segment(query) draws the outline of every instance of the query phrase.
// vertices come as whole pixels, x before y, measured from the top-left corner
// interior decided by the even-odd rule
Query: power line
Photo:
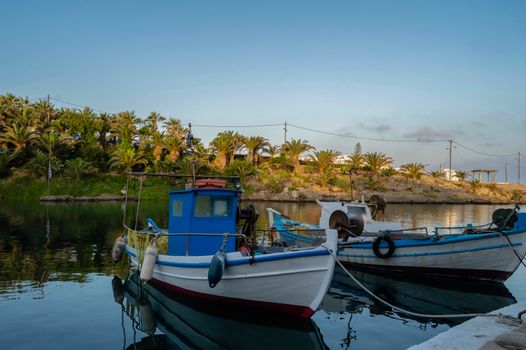
[[[501,155],[487,153],[478,151],[474,149],[468,147],[464,145],[457,142],[458,141],[453,141],[454,143],[463,148],[472,152],[487,156],[496,157],[500,158],[503,157],[507,157],[516,156],[516,153],[510,154],[499,154]]]
[[[76,107],[82,109],[83,109],[86,107],[87,107],[95,111],[101,113],[112,114],[114,113],[111,113],[97,109],[86,106],[82,106],[81,105],[70,102],[60,99],[52,97],[50,97],[51,100],[59,102]]]
[[[196,124],[192,123],[192,127],[197,127],[218,128],[252,128],[269,127],[282,126],[283,124],[284,123],[268,124],[263,124],[243,125],[216,125],[200,124]]]
[[[355,136],[350,135],[346,134],[340,134],[324,131],[303,127],[296,125],[288,123],[287,125],[292,127],[318,133],[334,136],[349,138],[363,140],[373,141],[392,142],[415,143],[424,143],[445,142],[449,142],[449,140],[443,140],[439,139],[435,140],[429,140],[407,139],[391,139],[371,138]]]

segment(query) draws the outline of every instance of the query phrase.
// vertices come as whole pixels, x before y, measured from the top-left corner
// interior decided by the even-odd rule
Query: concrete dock
[[[478,349],[487,350],[526,350],[526,314],[522,316],[522,322],[515,318],[521,311],[526,310],[526,300],[494,311],[490,314],[501,314],[501,317],[477,317],[463,323],[450,329],[445,332],[438,335],[421,344],[410,347],[409,350],[433,350],[443,349],[474,350]]]

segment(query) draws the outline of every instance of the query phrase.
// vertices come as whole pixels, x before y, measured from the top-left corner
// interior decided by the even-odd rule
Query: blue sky
[[[452,139],[481,153],[506,154],[526,151],[526,17],[526,1],[318,1],[58,1],[7,1],[2,6],[0,65],[0,92],[38,98],[46,95],[109,112],[134,110],[140,117],[154,111],[195,124],[235,125],[287,123],[333,133],[384,139]],[[396,165],[413,161],[425,163],[432,170],[447,162],[447,143],[410,143],[362,141],[363,151],[382,151],[393,157]],[[453,153],[453,166],[461,169],[486,168],[498,169],[502,178],[505,161],[517,165],[514,157],[488,157],[457,146]],[[358,140],[321,134],[290,127],[288,137],[307,139],[319,149],[330,148],[350,153]],[[262,134],[276,144],[283,140],[283,129],[279,127],[238,129],[243,134]],[[194,134],[207,142],[220,130],[195,127]],[[516,168],[509,167],[509,181],[516,181]]]

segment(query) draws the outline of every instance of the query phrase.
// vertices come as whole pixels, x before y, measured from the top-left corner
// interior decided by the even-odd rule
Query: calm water
[[[403,349],[428,339],[462,321],[457,319],[420,319],[397,313],[376,302],[354,284],[340,271],[336,271],[331,288],[311,321],[284,320],[278,317],[263,319],[254,315],[233,315],[223,310],[204,310],[198,305],[189,304],[189,300],[175,300],[155,290],[138,291],[132,279],[128,278],[128,261],[112,266],[110,253],[115,237],[121,232],[122,203],[54,204],[47,205],[36,202],[2,202],[0,209],[0,349],[30,349],[43,348],[66,349],[129,349],[266,348]],[[413,281],[403,280],[356,272],[358,278],[371,289],[394,304],[418,312],[435,314],[490,311],[526,298],[526,271],[520,268],[504,285],[462,284],[453,281],[446,284],[417,284]],[[405,226],[426,226],[489,222],[495,205],[389,205],[384,219],[399,221]],[[320,215],[317,204],[257,203],[260,213],[265,214],[264,207],[271,206],[299,220],[315,223]],[[155,219],[161,226],[166,224],[165,204],[142,203],[143,213]],[[266,216],[262,214],[260,225],[266,225]],[[115,275],[126,281],[122,288]]]

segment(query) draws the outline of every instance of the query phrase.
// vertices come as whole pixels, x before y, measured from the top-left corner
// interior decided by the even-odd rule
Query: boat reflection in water
[[[399,275],[393,277],[354,270],[350,272],[366,287],[376,295],[394,305],[406,310],[422,314],[437,315],[475,313],[486,313],[516,303],[516,300],[503,283],[439,279],[419,280],[404,279]],[[345,274],[341,268],[337,267],[334,272],[332,284],[322,303],[322,308],[327,312],[337,312],[362,313],[364,308],[368,309],[370,314],[383,315],[393,318],[409,319],[417,321],[423,324],[446,324],[450,326],[454,326],[467,320],[467,318],[425,318],[408,315],[397,311],[375,299],[367,293]]]
[[[133,273],[124,283],[115,276],[112,285],[116,302],[123,305],[122,311],[131,318],[136,330],[142,331],[148,335],[136,341],[126,348],[141,350],[148,349],[247,349],[289,349],[293,348],[308,349],[327,349],[317,326],[309,319],[288,318],[274,315],[226,309],[218,305],[206,304],[201,301],[196,303],[179,296],[168,296],[161,290],[147,284],[141,284],[137,273]]]

